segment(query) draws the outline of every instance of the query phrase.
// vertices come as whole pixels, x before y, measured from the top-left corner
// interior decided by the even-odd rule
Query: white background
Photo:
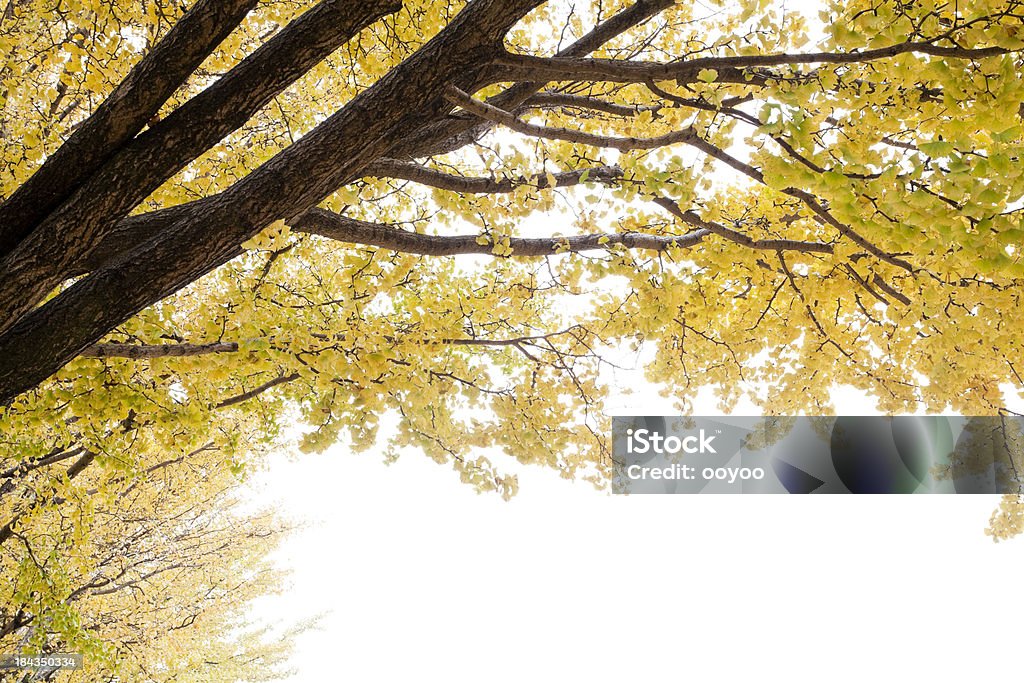
[[[282,510],[309,525],[286,542],[278,559],[294,571],[292,588],[257,605],[260,617],[283,622],[329,610],[318,631],[302,635],[296,653],[297,681],[656,681],[660,680],[739,681],[748,677],[772,681],[955,680],[988,681],[1017,672],[1022,602],[1016,584],[1024,558],[1024,542],[993,543],[982,531],[997,500],[994,496],[611,496],[536,469],[521,477],[522,493],[510,503],[473,493],[446,468],[421,457],[405,457],[389,467],[372,455],[353,456],[338,448],[323,455],[277,460],[261,479],[263,501],[278,499]]]

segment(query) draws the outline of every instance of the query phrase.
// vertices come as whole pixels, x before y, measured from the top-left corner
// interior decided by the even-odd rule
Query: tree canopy
[[[102,596],[111,574],[102,559],[150,518],[155,528],[199,513],[201,491],[225,491],[290,424],[306,424],[302,449],[320,452],[343,436],[360,448],[383,444],[391,457],[411,447],[452,468],[469,484],[509,497],[517,481],[482,454],[489,449],[601,484],[608,476],[606,373],[629,350],[684,411],[700,387],[715,387],[725,410],[745,396],[770,413],[831,413],[833,388],[848,384],[872,396],[885,413],[927,410],[1000,415],[1023,390],[1020,334],[1024,177],[1024,3],[1015,0],[823,1],[817,17],[765,0],[697,3],[611,0],[319,0],[7,0],[0,15],[0,448],[1,572],[17,579],[0,610],[3,637],[86,643],[124,655],[133,638],[86,623],[72,595]],[[1012,497],[992,520],[997,538],[1020,530],[1022,506]],[[241,544],[235,551],[248,568],[262,563],[266,550]],[[119,524],[131,500],[142,491],[146,513]],[[397,415],[398,428],[379,435],[383,415]],[[188,614],[190,583],[174,603]],[[159,667],[148,680],[171,680]]]

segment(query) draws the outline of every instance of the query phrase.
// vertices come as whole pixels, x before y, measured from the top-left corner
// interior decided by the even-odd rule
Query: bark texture
[[[420,126],[424,120],[435,120],[451,111],[443,93],[451,83],[467,88],[480,81],[482,73],[501,50],[504,34],[529,11],[542,4],[543,0],[477,0],[460,13],[449,26],[413,55],[307,135],[223,193],[203,201],[203,211],[194,215],[183,214],[159,235],[132,252],[128,258],[103,266],[44,305],[20,317],[0,338],[0,402],[6,402],[39,383],[112,329],[149,305],[169,295],[239,254],[241,243],[274,221],[302,214],[338,188],[353,179],[374,159],[385,156],[394,142]]]

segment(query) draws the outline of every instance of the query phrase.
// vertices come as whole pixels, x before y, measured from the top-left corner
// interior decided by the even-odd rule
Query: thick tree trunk
[[[210,201],[205,199],[142,215],[129,217],[110,227],[90,252],[68,266],[65,277],[74,278],[112,263],[168,229],[175,221],[190,216],[199,216],[206,212]],[[435,121],[426,121],[419,127],[395,141],[385,157],[429,156],[461,148],[493,128],[493,123],[469,116],[461,117],[448,117]],[[597,26],[591,31],[557,54],[568,57],[585,55],[672,5],[672,0],[640,0]],[[519,83],[491,99],[492,104],[505,108],[515,108],[528,101],[544,86],[540,83]],[[500,71],[488,68],[475,85],[480,88],[499,76]],[[373,171],[376,166],[366,169]]]
[[[150,121],[171,94],[180,87],[213,50],[222,42],[256,4],[258,0],[199,0],[139,63],[98,109],[44,164],[40,169],[9,198],[0,205],[0,258],[10,252],[49,213],[56,208],[80,185]]]
[[[240,244],[273,221],[303,213],[350,180],[356,178],[371,161],[385,155],[394,141],[451,110],[443,95],[450,83],[470,89],[494,58],[503,51],[502,39],[511,26],[544,0],[478,0],[470,4],[452,23],[419,51],[306,136],[228,190],[210,199],[202,216],[177,220],[168,230],[133,253],[129,259],[99,269],[46,304],[25,315],[0,337],[0,403],[7,402],[42,381],[118,324],[239,254]]]
[[[399,0],[325,0],[295,21],[223,77],[116,153],[53,213],[41,222],[0,264],[0,332],[5,329],[69,277],[70,265],[87,257],[113,225],[183,167],[247,121],[271,99],[371,23],[401,7]]]

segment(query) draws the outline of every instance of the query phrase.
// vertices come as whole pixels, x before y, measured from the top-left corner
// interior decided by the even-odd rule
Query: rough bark
[[[204,214],[211,202],[205,199],[139,216],[129,217],[110,228],[90,253],[78,259],[64,274],[69,278],[76,277],[122,258],[150,239],[168,229],[175,220]],[[471,115],[450,116],[438,121],[427,121],[395,140],[385,157],[423,157],[454,150],[471,143],[493,127],[492,123]],[[672,5],[672,0],[641,0],[604,21],[583,37],[557,54],[568,57],[586,55],[621,34],[639,25]],[[520,83],[512,86],[488,102],[493,105],[514,108],[532,100],[544,83]],[[495,78],[498,71],[489,67],[476,85],[485,85],[491,82],[488,78]]]
[[[433,256],[447,256],[467,254],[491,254],[494,248],[491,243],[481,244],[477,242],[478,235],[438,236],[404,231],[393,226],[360,221],[315,207],[304,214],[292,228],[298,232],[314,234],[341,242],[375,246],[405,253]],[[578,252],[607,249],[618,244],[630,248],[643,248],[661,251],[673,247],[687,247],[698,243],[708,231],[675,236],[663,236],[639,233],[594,234],[559,238],[512,238],[509,243],[513,255],[534,257],[553,255],[566,252]]]
[[[397,158],[418,158],[451,152],[473,142],[493,127],[491,123],[472,117],[453,118],[426,125],[394,146],[388,155]],[[581,38],[557,53],[558,57],[572,58],[585,56],[621,34],[641,24],[673,4],[673,0],[641,0],[603,22]],[[512,110],[522,105],[545,85],[547,78],[529,82],[517,83],[487,102],[499,108]],[[487,80],[481,86],[492,82],[520,80],[508,77],[508,68],[493,66],[486,71]]]
[[[496,64],[508,68],[508,77],[512,79],[577,80],[640,83],[651,80],[674,80],[681,83],[695,82],[703,69],[717,70],[716,82],[745,84],[761,82],[764,78],[750,68],[789,65],[864,63],[910,53],[925,54],[957,59],[979,59],[1009,53],[1008,48],[990,47],[974,49],[942,47],[926,42],[907,41],[892,46],[870,50],[833,53],[829,52],[758,55],[695,58],[671,63],[657,63],[621,60],[572,58],[561,55],[554,58],[545,58],[515,54],[504,54]]]
[[[196,220],[182,219],[123,261],[100,268],[47,303],[24,316],[0,338],[0,403],[7,402],[42,381],[113,328],[153,303],[169,295],[240,253],[240,244],[274,220],[302,214],[338,188],[356,177],[372,160],[384,156],[395,140],[429,120],[444,116],[451,108],[442,94],[451,82],[466,88],[480,79],[482,70],[501,52],[504,34],[528,12],[544,0],[477,0],[461,12],[452,23],[420,50],[307,135],[228,190],[210,199],[207,212]]]
[[[84,357],[105,358],[146,359],[176,357],[184,357],[222,353],[233,353],[239,351],[239,344],[232,342],[219,342],[207,344],[192,344],[184,343],[174,344],[142,345],[117,343],[97,344],[92,345],[80,354]]]
[[[243,19],[258,0],[199,0],[134,68],[104,102],[44,164],[39,170],[0,206],[0,256],[7,254],[50,212],[150,121],[167,99]]]
[[[550,179],[543,173],[534,178],[523,177],[498,179],[482,177],[470,177],[453,175],[420,165],[392,159],[380,159],[365,169],[365,175],[371,177],[401,179],[428,186],[456,192],[487,194],[509,193],[522,186],[530,185],[539,189],[548,188],[552,179],[555,187],[565,187],[577,185],[583,182],[595,182],[610,183],[622,176],[621,169],[608,166],[598,166],[552,174]]]
[[[216,82],[118,152],[0,263],[0,331],[36,304],[69,275],[69,266],[87,256],[111,226],[184,166],[248,120],[271,99],[371,23],[401,7],[400,0],[325,0],[295,21]]]

